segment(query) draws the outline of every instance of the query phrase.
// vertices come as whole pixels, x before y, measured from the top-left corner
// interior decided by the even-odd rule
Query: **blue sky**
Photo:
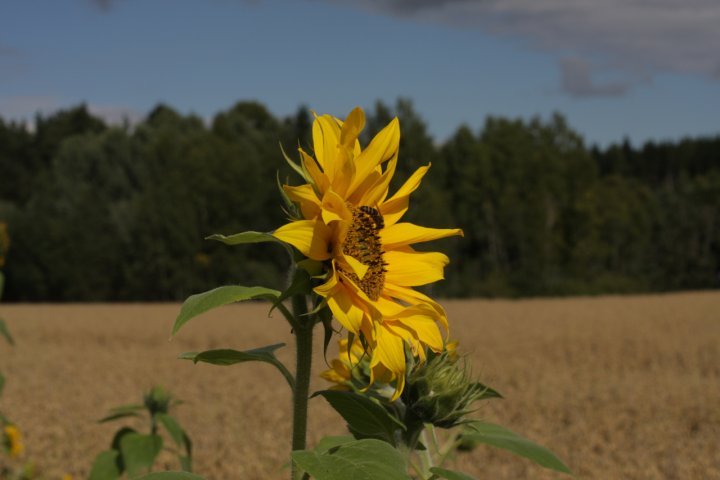
[[[462,122],[479,129],[487,115],[529,118],[561,111],[589,143],[606,144],[628,136],[634,143],[720,133],[720,3],[710,0],[395,0],[254,0],[71,0],[39,1],[4,0],[0,6],[0,117],[30,121],[37,110],[45,113],[85,101],[94,112],[116,122],[124,115],[137,120],[162,101],[184,112],[209,117],[239,100],[258,99],[277,115],[292,114],[302,103],[319,112],[343,116],[356,105],[371,107],[378,98],[392,104],[398,96],[410,97],[437,141],[445,140]]]

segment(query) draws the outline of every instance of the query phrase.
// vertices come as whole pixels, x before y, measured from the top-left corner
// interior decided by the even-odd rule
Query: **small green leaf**
[[[383,440],[393,445],[397,444],[395,432],[399,430],[405,430],[405,425],[387,411],[384,407],[367,397],[354,392],[333,390],[325,390],[314,393],[313,396],[322,395],[330,404],[346,421],[354,436],[364,438],[369,437]]]
[[[341,445],[331,453],[320,453],[305,450],[292,452],[292,459],[301,468],[317,480],[374,480],[378,479],[387,480],[411,480],[408,475],[404,458],[399,451],[385,442],[373,439],[363,439]]]
[[[5,322],[1,317],[0,319],[0,335],[2,335],[6,340],[9,344],[14,346],[15,344],[14,340]]]
[[[284,342],[251,350],[241,351],[226,349],[211,350],[203,352],[185,352],[178,357],[182,359],[192,360],[195,363],[201,362],[224,366],[251,361],[256,361],[268,363],[276,367],[289,383],[292,389],[294,389],[294,378],[285,366],[275,356],[273,352],[279,348],[285,346]]]
[[[512,431],[498,425],[476,421],[468,423],[468,429],[462,433],[462,439],[465,439],[482,443],[508,450],[520,456],[527,458],[544,467],[563,473],[572,474],[568,467],[551,452],[546,448],[536,444]]]
[[[431,480],[438,478],[442,478],[448,480],[476,480],[470,476],[463,473],[445,469],[438,467],[430,467],[430,472],[434,474]]]
[[[206,237],[206,240],[216,240],[228,245],[251,244],[257,243],[274,242],[282,243],[282,242],[269,233],[251,231],[247,231],[227,236],[220,234],[214,234]]]
[[[162,449],[163,441],[162,437],[155,435],[145,435],[134,433],[129,433],[120,438],[120,452],[130,479],[144,472],[151,468],[157,456]]]
[[[175,335],[180,328],[189,320],[207,311],[216,307],[242,301],[257,299],[264,299],[276,302],[280,292],[276,290],[270,289],[263,287],[223,286],[215,289],[188,297],[181,307],[181,311],[176,320],[171,335]]]
[[[180,426],[174,418],[167,414],[161,413],[156,415],[156,417],[165,428],[178,447],[182,447],[184,444],[184,432]]]
[[[193,474],[186,472],[153,472],[136,478],[136,480],[204,480],[203,477]]]
[[[120,470],[117,463],[119,452],[116,450],[106,450],[97,455],[92,465],[88,480],[114,480],[119,479],[122,472]]]
[[[482,395],[476,400],[483,400],[493,398],[504,398],[501,394],[495,390],[479,382],[476,382],[476,386],[482,391]]]
[[[276,302],[281,302],[297,294],[308,294],[312,289],[310,276],[307,271],[297,268],[294,273],[292,281],[290,285],[286,290],[282,292]]]
[[[111,409],[109,414],[98,421],[98,423],[102,423],[121,418],[129,416],[139,416],[140,411],[144,410],[145,406],[141,404],[133,404],[131,405],[125,405],[117,407]]]

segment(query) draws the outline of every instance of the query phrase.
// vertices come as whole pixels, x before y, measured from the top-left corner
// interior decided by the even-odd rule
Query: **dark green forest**
[[[304,107],[288,118],[278,118],[258,102],[241,102],[207,122],[160,104],[138,126],[110,127],[82,106],[37,118],[34,130],[0,119],[0,222],[7,222],[11,243],[7,258],[5,301],[105,301],[178,300],[225,283],[283,287],[287,258],[277,245],[230,247],[203,238],[212,233],[229,234],[247,230],[271,231],[285,222],[275,178],[294,180],[280,152],[280,143],[291,155],[298,143],[311,150],[311,113]],[[478,132],[461,125],[445,143],[437,144],[409,100],[400,100],[392,107],[379,102],[367,112],[366,142],[394,116],[400,117],[402,135],[396,187],[416,168],[432,161],[432,168],[412,200],[408,220],[427,226],[464,228],[465,237],[442,240],[424,248],[445,250],[453,261],[446,271],[446,280],[431,287],[435,295],[504,297],[644,292],[717,288],[720,284],[720,136],[632,146],[627,140],[603,149],[587,145],[559,113],[548,119],[519,120],[490,117]]]

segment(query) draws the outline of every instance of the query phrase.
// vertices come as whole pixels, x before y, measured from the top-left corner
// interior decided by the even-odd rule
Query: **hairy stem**
[[[296,365],[295,386],[293,394],[293,416],[292,451],[306,449],[307,413],[313,342],[312,336],[314,323],[312,318],[307,317],[307,302],[305,294],[300,294],[292,297],[293,311],[297,327],[294,331],[296,339]],[[297,480],[303,476],[293,461],[292,470],[292,479]]]

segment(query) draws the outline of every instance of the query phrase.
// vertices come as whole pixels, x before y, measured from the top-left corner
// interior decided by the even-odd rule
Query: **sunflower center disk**
[[[384,226],[383,217],[375,208],[364,206],[357,207],[349,206],[353,215],[352,223],[348,230],[342,249],[344,254],[353,257],[369,268],[361,280],[354,272],[341,269],[345,275],[349,278],[372,300],[377,300],[380,296],[384,285],[385,275],[385,263],[382,256],[383,252],[379,232]]]

